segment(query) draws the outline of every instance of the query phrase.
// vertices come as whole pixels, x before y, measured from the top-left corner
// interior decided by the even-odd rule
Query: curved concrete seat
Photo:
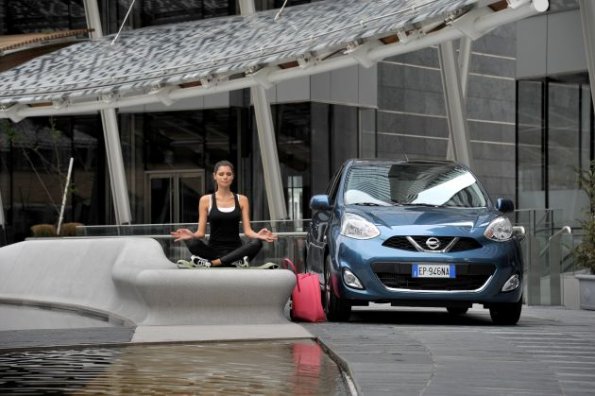
[[[29,240],[0,248],[0,301],[80,309],[103,314],[139,325],[200,325],[223,324],[276,324],[289,322],[283,312],[295,283],[295,276],[291,271],[256,269],[245,270],[229,268],[201,269],[180,269],[166,258],[158,242],[149,237],[120,237],[114,238],[48,239]]]

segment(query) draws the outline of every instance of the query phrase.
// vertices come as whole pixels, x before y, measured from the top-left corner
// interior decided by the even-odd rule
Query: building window
[[[517,82],[517,197],[518,207],[522,209],[557,209],[561,214],[557,220],[565,225],[575,226],[588,206],[586,194],[578,188],[578,171],[588,168],[590,163],[594,158],[593,141],[593,108],[587,73],[540,80],[522,80]]]

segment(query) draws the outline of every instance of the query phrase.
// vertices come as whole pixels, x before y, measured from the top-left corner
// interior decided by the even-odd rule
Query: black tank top
[[[239,234],[239,223],[241,220],[241,209],[237,194],[233,194],[235,206],[233,211],[229,212],[221,212],[218,208],[215,194],[212,194],[212,206],[207,219],[210,224],[210,232],[209,245],[215,247],[219,246],[224,247],[234,247],[242,244]]]

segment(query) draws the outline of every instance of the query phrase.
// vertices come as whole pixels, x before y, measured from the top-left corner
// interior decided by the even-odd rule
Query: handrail
[[[523,240],[526,236],[526,230],[524,226],[514,226],[512,227],[513,233],[513,235],[520,239],[518,240]]]
[[[548,243],[542,248],[540,252],[539,252],[541,257],[550,247],[552,239],[561,237],[562,234],[566,232],[570,235],[572,235],[572,230],[570,226],[564,226],[559,230],[557,231],[548,238]]]
[[[554,237],[558,237],[560,235],[565,232],[569,234],[570,235],[572,234],[572,230],[570,226],[563,226],[562,228],[549,237],[548,241],[551,241]]]

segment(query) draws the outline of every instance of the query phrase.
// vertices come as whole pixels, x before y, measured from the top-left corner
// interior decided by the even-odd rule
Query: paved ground
[[[404,308],[394,308],[389,311],[377,310],[356,313],[349,324],[323,323],[304,326],[346,364],[360,394],[369,395],[567,395],[595,395],[595,311],[572,310],[556,307],[526,307],[518,326],[492,326],[487,310],[479,308],[462,317],[452,318],[440,310],[415,310]]]
[[[595,311],[573,310],[556,307],[525,307],[518,326],[493,326],[486,311],[477,307],[463,317],[453,318],[440,309],[383,308],[379,306],[373,310],[355,312],[350,323],[331,323],[303,324],[304,328],[314,335],[344,367],[350,374],[360,394],[371,395],[595,395]],[[30,348],[38,346],[125,343],[132,339],[135,328],[96,326],[91,322],[82,327],[62,329],[57,326],[41,331],[30,326],[0,331],[0,349]]]

